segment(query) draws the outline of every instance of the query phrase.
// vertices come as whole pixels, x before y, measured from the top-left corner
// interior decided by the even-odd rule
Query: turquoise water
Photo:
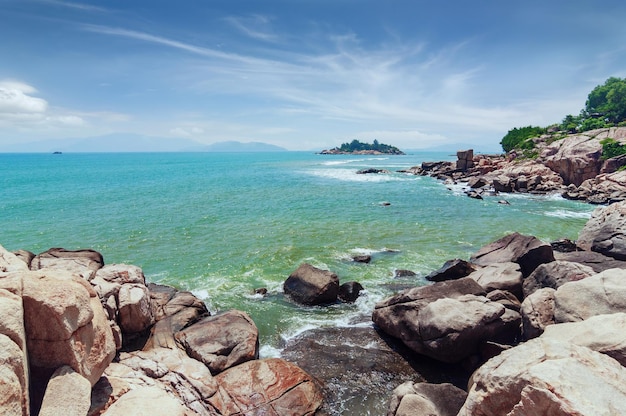
[[[575,239],[594,207],[556,197],[504,196],[512,205],[497,204],[503,196],[478,200],[467,198],[457,186],[451,189],[431,178],[394,173],[425,161],[452,159],[445,153],[426,153],[394,157],[325,156],[302,152],[240,154],[200,153],[105,154],[0,154],[0,243],[9,250],[24,249],[38,253],[54,246],[69,249],[92,248],[102,253],[106,263],[128,263],[141,266],[149,280],[192,291],[205,300],[212,311],[236,308],[250,313],[260,330],[263,355],[276,355],[283,340],[309,327],[346,324],[352,316],[371,313],[374,303],[390,294],[394,269],[411,269],[419,274],[409,282],[423,285],[423,276],[453,257],[466,258],[479,247],[515,230],[548,241],[564,237]],[[327,308],[302,308],[285,301],[281,293],[282,283],[302,261],[337,272],[341,281],[359,280],[368,292],[354,305],[340,305]],[[357,175],[356,170],[368,167],[382,168],[395,172],[389,175]],[[360,264],[349,261],[351,255],[365,253],[373,254],[372,264]],[[265,298],[252,293],[261,286],[270,290]]]

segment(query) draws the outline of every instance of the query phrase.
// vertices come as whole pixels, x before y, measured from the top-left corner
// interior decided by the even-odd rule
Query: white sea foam
[[[348,169],[314,169],[307,172],[314,176],[331,179],[337,179],[335,180],[354,182],[380,182],[403,181],[411,180],[411,176],[390,174],[357,174],[356,170]]]
[[[587,219],[591,217],[591,212],[580,212],[567,210],[563,209],[558,210],[545,212],[546,217],[547,216],[561,218]]]
[[[259,356],[261,359],[268,358],[280,358],[281,356],[282,350],[269,345],[262,345],[259,349]]]

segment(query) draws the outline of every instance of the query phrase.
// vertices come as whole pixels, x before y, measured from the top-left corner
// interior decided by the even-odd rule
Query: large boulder
[[[154,324],[155,320],[151,303],[150,293],[147,287],[142,284],[123,284],[118,293],[118,323],[123,333],[139,333],[144,331]]]
[[[597,252],[591,251],[572,251],[574,252],[560,253],[555,253],[555,259],[560,260],[567,261],[575,263],[579,263],[583,265],[588,266],[593,269],[595,273],[599,273],[609,269],[618,268],[626,269],[626,261],[617,260],[612,257],[609,257]]]
[[[486,266],[497,263],[513,262],[519,264],[523,275],[526,276],[530,275],[538,265],[550,262],[555,260],[552,247],[533,236],[527,236],[517,233],[512,233],[502,238],[483,247],[471,256],[470,261],[481,266]]]
[[[596,315],[612,314],[626,311],[626,269],[610,269],[582,280],[567,283],[558,288],[554,294],[555,304],[555,323],[582,321]]]
[[[563,323],[547,326],[544,332],[541,336],[542,339],[551,339],[586,347],[598,352],[608,355],[618,361],[622,366],[626,367],[626,313],[622,312],[608,315],[599,315],[591,317],[583,321],[575,322]]]
[[[539,265],[531,275],[524,279],[523,286],[524,297],[528,296],[537,290],[546,287],[556,289],[564,284],[568,282],[580,280],[595,274],[594,270],[590,267],[576,262],[556,261]]]
[[[520,322],[520,315],[496,302],[492,302],[484,297],[484,289],[471,278],[467,277],[456,280],[440,282],[430,285],[407,290],[376,304],[372,317],[373,321],[383,331],[397,338],[414,351],[445,362],[458,362],[476,353],[483,342],[494,340],[512,342],[517,335]]]
[[[519,264],[511,262],[499,263],[490,264],[475,271],[467,276],[473,279],[488,292],[495,290],[503,290],[514,294],[518,299],[522,299],[522,288],[523,276]]]
[[[52,248],[37,255],[32,261],[30,266],[31,270],[38,270],[46,268],[61,270],[77,274],[87,280],[91,280],[97,270],[104,266],[104,261],[102,255],[98,252],[90,249],[74,250],[67,250],[63,248]]]
[[[175,338],[184,348],[190,356],[204,363],[214,375],[241,363],[258,358],[259,347],[258,330],[251,318],[246,313],[236,310],[232,310],[218,315],[206,317],[190,326],[176,333]]]
[[[586,348],[564,342],[545,339],[540,337],[503,352],[490,360],[475,372],[470,383],[468,397],[458,416],[544,415],[559,416],[579,415],[584,416],[611,415],[621,414],[621,409],[626,409],[626,369],[612,358]]]
[[[525,339],[530,339],[535,338],[541,335],[546,327],[555,323],[554,311],[555,307],[554,295],[556,291],[551,288],[542,288],[535,291],[523,300],[521,307],[522,325],[522,333]]]
[[[578,186],[586,180],[597,176],[600,172],[603,161],[601,160],[602,150],[601,138],[605,138],[608,129],[590,131],[576,135],[570,136],[565,140],[556,141],[546,147],[542,152],[539,160],[562,177],[566,185],[573,184]]]
[[[581,231],[577,242],[578,246],[585,250],[592,250],[614,258],[620,260],[626,260],[626,200],[601,208],[596,209]]]
[[[0,333],[0,409],[3,415],[12,416],[25,416],[29,415],[28,373],[27,360],[23,350],[6,335]]]
[[[218,415],[271,415],[292,416],[313,415],[320,406],[323,398],[320,389],[312,378],[297,366],[281,359],[275,358],[256,360],[246,362],[221,373],[215,378],[219,386],[219,392],[210,401]]]
[[[62,366],[54,372],[48,383],[39,414],[39,416],[83,416],[87,414],[91,403],[91,385],[89,381],[76,372],[70,367],[66,366]]]
[[[129,391],[112,404],[101,416],[125,416],[129,415],[144,416],[187,416],[191,413],[181,403],[161,389],[155,386],[142,386]]]
[[[296,302],[305,305],[316,305],[332,303],[336,302],[339,289],[339,279],[335,273],[328,271],[319,269],[307,263],[303,263],[290,275],[283,285],[284,293]]]
[[[468,393],[449,383],[435,384],[407,381],[394,389],[390,402],[387,416],[411,416],[418,415],[441,416],[456,416],[466,399]]]
[[[113,335],[102,306],[95,292],[87,281],[77,275],[53,269],[19,273],[23,283],[22,297],[24,309],[24,320],[30,366],[38,368],[55,369],[63,365],[68,365],[94,385],[106,367],[112,361],[116,351]]]

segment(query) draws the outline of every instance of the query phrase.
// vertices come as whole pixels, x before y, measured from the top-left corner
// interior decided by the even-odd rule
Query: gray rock
[[[524,297],[528,296],[538,289],[546,287],[556,289],[564,284],[568,282],[581,280],[595,274],[594,270],[591,267],[576,263],[558,260],[553,262],[539,265],[531,275],[524,279],[523,286]]]
[[[626,260],[626,200],[601,208],[596,209],[589,220],[585,225],[579,235],[577,242],[578,246],[585,250],[589,250],[601,253],[619,260]]]
[[[50,268],[78,274],[86,280],[91,280],[94,276],[97,270],[103,267],[104,263],[102,255],[98,252],[90,249],[76,250],[67,250],[63,248],[52,248],[34,257],[30,265],[30,270],[39,270],[45,268]]]
[[[54,372],[47,386],[39,414],[39,416],[82,416],[86,415],[90,407],[91,399],[91,385],[89,381],[76,372],[70,367],[66,366],[62,366]]]
[[[455,259],[445,262],[441,268],[431,273],[425,277],[427,280],[437,282],[457,279],[468,276],[468,275],[476,270],[476,267],[467,261],[460,259]]]
[[[446,383],[441,384],[419,383],[408,381],[399,386],[393,391],[389,406],[387,416],[412,416],[416,415],[443,416],[456,416],[466,400],[467,393],[452,384]]]
[[[522,326],[522,334],[525,339],[530,339],[535,338],[541,335],[546,327],[555,323],[554,310],[555,306],[554,297],[556,290],[551,288],[543,288],[537,290],[524,299],[521,306]]]
[[[472,278],[488,292],[495,290],[504,290],[513,293],[518,299],[522,299],[522,288],[523,276],[519,264],[511,262],[498,263],[490,264],[471,273],[468,277]]]
[[[342,284],[339,288],[338,298],[342,301],[348,303],[352,303],[356,301],[359,296],[360,292],[364,289],[360,283],[352,281],[354,282],[347,282]]]

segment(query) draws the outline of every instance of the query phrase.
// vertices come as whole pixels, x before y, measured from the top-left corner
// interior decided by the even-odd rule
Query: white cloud
[[[48,104],[44,99],[29,95],[36,93],[36,89],[30,85],[17,81],[10,80],[0,81],[0,117],[7,114],[16,115],[27,113],[43,113],[47,110]]]
[[[251,38],[259,40],[273,42],[279,40],[279,38],[272,30],[270,24],[272,19],[267,16],[259,15],[254,15],[243,17],[230,16],[223,19],[238,30]]]
[[[175,136],[184,137],[192,137],[194,136],[203,134],[205,130],[203,128],[197,127],[177,127],[170,130],[170,133]]]

